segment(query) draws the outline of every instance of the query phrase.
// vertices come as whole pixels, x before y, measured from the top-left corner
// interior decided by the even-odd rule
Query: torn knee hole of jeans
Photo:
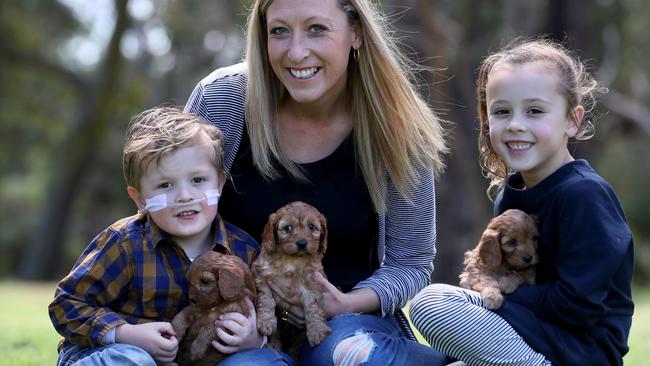
[[[341,340],[334,349],[333,358],[334,364],[338,366],[355,366],[367,361],[375,344],[369,334],[362,332],[358,332],[353,336]]]

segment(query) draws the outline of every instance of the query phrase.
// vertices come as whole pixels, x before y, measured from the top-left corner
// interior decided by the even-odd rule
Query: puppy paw
[[[306,334],[307,334],[308,341],[311,347],[319,346],[325,338],[331,334],[332,331],[333,330],[324,324],[317,326],[308,326]]]
[[[481,296],[486,307],[491,310],[495,310],[501,307],[503,301],[503,297],[500,290],[496,288],[486,288],[481,291]]]
[[[261,335],[269,336],[275,333],[277,328],[277,319],[274,315],[270,317],[261,317],[257,319],[257,324],[258,330]]]

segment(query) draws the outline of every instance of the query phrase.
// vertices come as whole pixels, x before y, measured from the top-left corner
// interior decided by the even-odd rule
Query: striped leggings
[[[422,290],[413,300],[410,307],[410,317],[414,325],[435,349],[470,365],[502,366],[547,365],[552,365],[543,355],[533,350],[504,319],[485,307],[479,293],[444,284],[433,284]]]

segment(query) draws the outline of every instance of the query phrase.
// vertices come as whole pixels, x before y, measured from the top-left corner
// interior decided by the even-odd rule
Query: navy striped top
[[[433,268],[432,262],[435,254],[435,198],[433,168],[419,170],[421,180],[410,188],[408,198],[403,197],[388,177],[383,186],[386,203],[386,212],[377,214],[377,253],[380,266],[370,277],[358,283],[354,288],[372,288],[380,299],[381,315],[385,316],[404,306],[408,300],[429,283]],[[246,64],[240,63],[229,67],[217,69],[198,83],[188,101],[184,110],[200,115],[221,129],[225,137],[225,160],[226,170],[230,172],[237,154],[245,129],[245,106],[247,75]]]

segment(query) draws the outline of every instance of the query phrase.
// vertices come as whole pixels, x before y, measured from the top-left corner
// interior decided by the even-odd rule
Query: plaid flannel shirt
[[[119,220],[97,236],[88,246],[77,261],[69,274],[58,284],[53,302],[49,306],[49,314],[54,327],[64,338],[58,349],[70,343],[88,347],[104,345],[104,338],[108,331],[124,323],[137,324],[156,321],[170,321],[188,302],[188,285],[185,274],[191,262],[182,249],[142,213],[133,216]],[[214,235],[212,249],[224,253],[237,255],[250,265],[260,251],[258,243],[243,231],[217,217],[213,223]]]

